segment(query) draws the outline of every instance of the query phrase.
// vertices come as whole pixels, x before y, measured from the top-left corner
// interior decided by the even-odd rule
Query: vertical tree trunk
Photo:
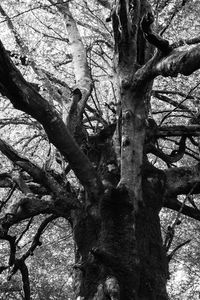
[[[111,189],[106,191],[101,201],[99,212],[101,222],[95,220],[91,217],[81,217],[79,222],[76,227],[75,236],[80,256],[80,260],[76,265],[76,294],[83,298],[78,299],[110,299],[133,300],[167,300],[166,285],[168,274],[168,268],[166,256],[162,243],[159,216],[158,216],[162,201],[162,190],[163,182],[162,174],[158,174],[154,177],[145,174],[146,179],[143,180],[143,194],[144,204],[135,215],[132,204],[132,200],[126,190],[118,189]],[[152,188],[150,178],[156,183],[156,187]]]

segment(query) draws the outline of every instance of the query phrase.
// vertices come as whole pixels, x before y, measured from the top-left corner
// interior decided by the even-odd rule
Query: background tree
[[[28,260],[41,244],[41,235],[50,223],[61,217],[68,221],[72,229],[75,243],[74,289],[77,299],[168,299],[166,284],[169,277],[168,265],[177,251],[183,246],[187,247],[191,240],[187,239],[177,245],[173,243],[174,234],[183,214],[196,220],[200,219],[197,200],[200,189],[199,158],[199,148],[198,73],[192,74],[200,67],[199,36],[195,37],[199,3],[187,1],[179,2],[137,0],[133,1],[119,0],[111,2],[104,0],[79,2],[75,1],[50,0],[31,3],[26,1],[2,1],[0,8],[2,31],[1,35],[0,54],[1,130],[6,139],[0,139],[0,149],[2,153],[2,170],[0,176],[0,186],[5,189],[1,204],[0,236],[10,247],[9,259],[1,268],[2,272],[9,269],[9,279],[19,271],[22,275],[24,298],[31,299]],[[159,213],[162,206],[177,211],[162,240]],[[19,250],[19,244],[25,234],[30,239],[30,231],[32,242]],[[17,230],[15,226],[25,220],[26,224]],[[41,214],[46,218],[36,218]]]

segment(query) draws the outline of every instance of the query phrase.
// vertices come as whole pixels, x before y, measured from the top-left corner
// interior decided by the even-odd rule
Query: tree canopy
[[[1,199],[0,236],[3,247],[3,257],[0,272],[12,279],[17,272],[21,273],[23,287],[21,297],[25,299],[60,299],[64,297],[84,299],[168,300],[166,285],[170,277],[169,265],[176,266],[174,258],[181,250],[186,260],[188,248],[197,243],[185,233],[190,226],[192,236],[198,235],[200,178],[199,138],[200,134],[199,87],[200,50],[199,23],[199,1],[133,0],[81,0],[42,0],[32,1],[2,0],[0,6],[0,25],[2,29],[0,35],[0,146],[1,168],[0,175]],[[62,281],[73,281],[73,293],[70,282],[68,297],[55,285],[53,290],[48,286],[44,295],[37,293],[29,278],[30,261],[36,261],[42,248],[48,253],[48,243],[52,236],[59,240],[61,234],[65,241],[57,249],[60,260],[67,268],[62,270]],[[57,255],[54,263],[53,257],[56,251],[51,247],[50,259],[56,267]],[[195,252],[193,264],[197,267],[198,253]],[[177,231],[184,236],[179,240],[174,239]],[[198,299],[198,289],[194,285],[195,293],[192,299]],[[163,221],[164,231],[160,230]],[[68,271],[69,264],[74,267]],[[198,221],[191,223],[191,219]]]

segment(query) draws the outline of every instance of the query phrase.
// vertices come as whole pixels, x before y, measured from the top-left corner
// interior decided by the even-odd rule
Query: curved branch
[[[150,146],[149,152],[153,154],[161,159],[168,164],[171,164],[179,161],[184,156],[186,147],[186,142],[187,136],[182,136],[179,142],[179,146],[178,150],[173,150],[170,155],[165,154],[162,150],[157,148],[153,145]]]
[[[154,18],[152,13],[148,12],[142,19],[141,23],[141,27],[145,37],[147,39],[149,43],[153,45],[163,53],[166,54],[170,53],[172,49],[168,41],[164,39],[160,36],[158,34],[154,33],[151,27],[154,21]]]

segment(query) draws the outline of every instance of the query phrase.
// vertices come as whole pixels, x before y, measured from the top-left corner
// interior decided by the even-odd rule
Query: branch
[[[33,239],[33,241],[30,247],[27,251],[21,258],[21,260],[25,261],[30,255],[33,255],[33,253],[37,247],[37,246],[41,246],[42,242],[41,244],[40,238],[48,224],[57,218],[58,217],[54,215],[50,215],[52,216],[47,217],[40,225]]]
[[[50,222],[56,218],[57,217],[53,215],[51,216],[50,216],[43,221],[39,227],[35,235],[32,243],[30,247],[19,259],[15,259],[15,256],[14,258],[13,267],[9,275],[8,280],[10,280],[15,273],[19,270],[20,270],[22,276],[24,295],[25,295],[25,299],[28,300],[30,299],[30,285],[29,278],[28,269],[25,263],[26,259],[31,255],[33,255],[33,253],[37,246],[41,246],[40,237],[46,227]]]
[[[171,197],[165,198],[164,204],[163,206],[167,208],[169,208],[178,212],[182,209],[181,213],[196,220],[200,221],[200,211],[192,207],[185,205],[182,208],[182,202],[178,201],[175,197],[169,196]]]
[[[18,70],[14,65],[8,55],[2,43],[0,41],[0,92],[8,98],[10,99],[14,107],[29,114],[42,124],[50,140],[70,164],[76,176],[87,189],[90,192],[97,196],[99,192],[100,184],[97,174],[88,158],[84,155],[70,134],[68,130],[54,107],[38,94],[36,90],[26,81]]]
[[[177,251],[178,250],[187,244],[191,242],[191,239],[188,240],[178,245],[175,249],[170,252],[167,256],[168,261],[170,261],[174,255]]]
[[[50,81],[45,71],[36,65],[35,61],[34,61],[29,52],[30,52],[28,47],[24,41],[20,34],[16,29],[11,19],[2,7],[0,5],[0,12],[5,18],[5,20],[9,29],[14,36],[15,41],[18,47],[19,47],[20,53],[16,55],[18,56],[16,57],[20,60],[21,64],[26,66],[29,65],[31,66],[36,75],[40,77],[44,82],[45,87],[52,98],[53,95],[54,100],[56,100],[61,103],[61,97],[57,91],[50,83]],[[13,56],[11,52],[9,50],[9,56]]]
[[[200,125],[191,125],[187,126],[179,125],[176,125],[172,126],[167,126],[157,127],[153,134],[158,138],[162,138],[176,136],[196,136],[196,137],[200,136]],[[149,134],[151,134],[150,131]]]
[[[161,44],[161,48],[158,44],[160,51],[157,51],[153,57],[141,68],[136,72],[133,78],[132,85],[132,89],[139,89],[143,88],[144,84],[152,80],[158,76],[161,75],[165,77],[169,76],[174,77],[178,76],[180,74],[187,76],[191,75],[194,72],[200,68],[200,45],[187,45],[180,47],[175,48],[174,44],[169,50],[171,50],[170,52],[164,53],[162,47],[162,42]]]
[[[54,195],[59,196],[61,189],[61,187],[52,176],[36,165],[31,162],[26,158],[21,155],[18,154],[12,147],[2,140],[0,138],[0,151],[10,159],[14,164],[19,166],[20,167],[25,171],[37,182],[43,185],[47,188],[47,190],[54,193]],[[23,193],[26,189],[26,192],[30,192],[29,188],[27,187],[21,186],[21,181],[20,184],[18,179],[17,181],[18,185],[22,191]]]
[[[156,64],[155,68],[156,76],[161,75],[165,77],[168,76],[175,77],[179,74],[181,74],[187,76],[192,74],[192,73],[200,68],[200,45],[184,45],[186,46],[176,48],[167,56],[163,58]]]
[[[195,186],[194,191],[193,189],[193,194],[197,194],[200,193],[200,165],[199,163],[191,167],[182,167],[172,168],[165,170],[166,180],[166,185],[165,189],[166,189],[165,193],[167,199],[171,197],[172,196],[176,196],[182,194],[188,194],[193,187]]]
[[[193,114],[193,112],[185,105],[180,102],[180,103],[166,96],[161,94],[157,91],[153,91],[152,94],[152,96],[156,97],[156,98],[173,106],[182,110],[191,114],[192,116]],[[162,94],[162,91],[161,92]]]
[[[186,141],[187,137],[186,136],[182,136],[178,144],[179,146],[178,150],[173,150],[169,155],[164,153],[161,149],[157,148],[156,147],[156,146],[150,144],[150,149],[149,147],[148,152],[153,154],[161,159],[168,164],[171,164],[179,161],[184,156],[186,147]]]
[[[62,196],[58,199],[54,199],[50,196],[44,196],[40,198],[32,194],[28,194],[19,200],[14,198],[13,201],[7,209],[4,216],[0,220],[0,238],[4,238],[7,234],[8,229],[14,224],[18,223],[23,220],[33,217],[40,214],[53,214],[57,216],[62,216],[68,218],[71,209],[76,209],[81,207],[74,201],[73,196],[66,198],[66,195]]]
[[[9,173],[0,173],[0,188],[12,188],[13,186],[13,182]]]
[[[152,23],[153,25],[154,19],[153,14],[149,12],[143,17],[141,23],[141,27],[145,37],[148,41],[149,43],[153,45],[159,50],[163,53],[166,54],[170,53],[172,49],[168,41],[164,39],[160,36],[158,34],[154,33],[151,27]]]
[[[95,1],[104,7],[108,9],[111,9],[111,5],[109,1],[110,0],[97,0]]]
[[[77,101],[76,105],[77,105],[75,114],[77,114],[76,119],[76,125],[82,118],[82,116],[87,100],[91,93],[92,89],[92,80],[90,71],[88,66],[86,50],[83,43],[76,23],[70,11],[68,2],[64,2],[58,1],[56,6],[58,10],[63,18],[65,22],[71,51],[73,57],[73,61],[74,73],[76,82],[76,86],[75,90],[79,88],[79,93],[81,96]],[[53,1],[48,1],[51,3]],[[71,104],[74,105],[74,103]]]
[[[31,297],[30,288],[30,284],[28,268],[25,262],[23,261],[22,260],[19,266],[19,269],[21,273],[23,285],[24,295],[25,300],[29,300],[31,299],[30,295]]]

